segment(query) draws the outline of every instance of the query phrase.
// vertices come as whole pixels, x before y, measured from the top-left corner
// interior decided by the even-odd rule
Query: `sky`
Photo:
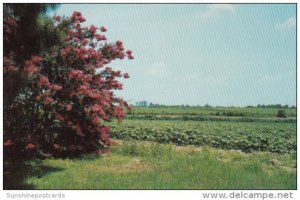
[[[124,85],[123,90],[116,93],[133,104],[137,101],[145,100],[149,102],[170,105],[203,105],[207,104],[215,106],[242,106],[262,104],[283,104],[296,105],[296,4],[291,4],[63,4],[54,12],[58,15],[71,16],[73,11],[80,11],[87,20],[84,25],[106,26],[107,30],[106,35],[108,42],[122,40],[125,48],[133,51],[134,60],[123,60],[110,63],[110,67],[129,73],[130,78],[121,80]]]

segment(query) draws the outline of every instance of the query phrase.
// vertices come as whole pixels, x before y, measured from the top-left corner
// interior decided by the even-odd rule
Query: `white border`
[[[229,194],[234,191],[230,190],[183,190],[177,191],[179,190],[145,190],[141,191],[131,190],[113,190],[107,191],[103,190],[99,191],[91,190],[50,190],[27,191],[17,190],[19,191],[7,190],[3,191],[3,148],[0,148],[1,156],[1,161],[0,170],[2,190],[0,195],[1,199],[7,199],[7,193],[21,193],[21,192],[34,194],[55,193],[64,193],[67,197],[63,199],[98,199],[96,200],[103,199],[107,200],[114,199],[128,199],[132,200],[137,199],[149,200],[158,199],[163,199],[182,200],[186,199],[191,200],[196,199],[198,200],[203,199],[202,194],[208,192],[223,192]],[[186,1],[178,0],[147,0],[149,1],[133,0],[130,1],[122,0],[99,1],[95,0],[84,1],[76,0],[70,1],[62,0],[60,1],[51,1],[51,3],[216,3],[265,3],[298,3],[298,0],[289,1],[253,0],[255,1],[238,0],[220,0],[213,2],[208,1],[190,0]],[[41,1],[34,0],[30,1],[15,1],[7,0],[1,2],[0,10],[1,16],[0,27],[1,25],[0,42],[2,49],[3,47],[3,37],[2,33],[3,29],[3,3],[50,3],[50,1],[39,0]],[[0,93],[0,133],[3,133],[3,71],[0,74],[0,82],[1,86]],[[289,190],[248,190],[244,192],[271,192],[275,193],[284,192],[289,192]],[[294,199],[300,199],[299,190],[300,187],[299,182],[299,173],[297,178],[298,186],[298,191],[292,191]],[[297,134],[297,140],[299,144],[300,123],[297,119],[297,125],[298,129]],[[3,50],[0,59],[3,67]],[[300,75],[300,70],[297,70],[297,82]],[[297,87],[297,100],[299,99],[299,87]],[[3,147],[3,138],[1,134],[0,140]],[[297,101],[297,113],[299,114],[300,112]],[[297,42],[299,38],[299,33],[297,30]],[[297,47],[297,52],[299,52],[299,44]],[[243,191],[241,190],[233,190],[236,192]],[[297,20],[297,26],[298,28],[299,23]],[[296,170],[299,170],[298,165]],[[297,18],[298,20],[298,12],[297,14]]]

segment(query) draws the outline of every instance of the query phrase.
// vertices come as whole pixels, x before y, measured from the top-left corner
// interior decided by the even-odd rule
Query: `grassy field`
[[[296,160],[294,156],[287,154],[278,154],[267,152],[244,153],[240,151],[232,150],[219,150],[207,147],[194,147],[190,146],[180,147],[173,145],[166,145],[150,142],[146,142],[128,141],[130,142],[119,141],[119,145],[112,147],[111,154],[98,157],[94,155],[88,155],[78,159],[57,159],[35,160],[17,164],[15,163],[6,162],[4,168],[4,183],[5,189],[115,189],[296,189]]]
[[[127,118],[120,124],[116,122],[109,122],[112,139],[119,141],[119,145],[111,147],[111,154],[98,157],[94,155],[87,155],[74,159],[57,159],[51,158],[43,160],[19,161],[11,162],[7,160],[4,164],[4,189],[11,189],[296,189],[296,109],[287,109],[288,119],[278,119],[276,115],[278,109],[239,108],[233,112],[231,108],[221,108],[224,110],[216,110],[217,108],[186,110],[169,111],[163,110],[155,112],[148,108],[140,108],[140,114],[130,114],[131,119]],[[243,116],[215,116],[216,112],[226,112],[243,113]],[[213,118],[196,118],[204,113],[208,116],[213,114]],[[140,115],[147,116],[136,119],[133,118]]]

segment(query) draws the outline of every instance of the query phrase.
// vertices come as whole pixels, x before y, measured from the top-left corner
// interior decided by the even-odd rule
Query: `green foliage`
[[[39,54],[41,52],[46,49],[41,48],[41,43],[42,41],[47,43],[51,46],[55,45],[54,41],[50,40],[44,40],[50,35],[45,35],[40,32],[41,28],[50,30],[52,28],[47,26],[50,25],[54,22],[49,20],[43,23],[38,23],[37,19],[43,16],[43,20],[47,18],[45,15],[47,11],[56,9],[58,6],[58,4],[45,4],[19,3],[17,4],[13,3],[11,4],[4,4],[4,19],[9,18],[7,17],[14,18],[17,22],[16,31],[10,35],[5,35],[4,40],[4,55],[7,55],[11,52],[15,52],[16,55],[18,55],[17,64],[21,64],[24,60],[28,59],[33,55]],[[54,37],[56,35],[51,35]]]
[[[287,116],[286,112],[285,111],[285,110],[280,109],[279,111],[278,109],[277,116],[279,118],[286,118]]]
[[[240,113],[232,111],[224,111],[223,114],[223,116],[244,116],[244,114],[242,113]]]
[[[162,143],[171,143],[179,145],[191,145],[202,146],[206,145],[217,148],[226,149],[232,149],[241,150],[245,152],[260,151],[265,151],[283,153],[296,153],[296,123],[261,123],[257,122],[247,123],[238,122],[240,123],[214,122],[172,121],[124,120],[123,124],[119,124],[111,125],[111,136],[117,139],[151,141]]]
[[[205,107],[195,106],[191,107],[171,106],[166,106],[164,107],[133,107],[132,112],[126,114],[135,115],[162,115],[163,112],[165,116],[172,115],[177,116],[190,115],[194,115],[203,117],[208,116],[213,116],[213,115],[226,117],[231,116],[240,117],[263,118],[276,118],[277,114],[278,108],[263,108],[241,107]],[[289,117],[296,117],[296,107],[285,109]]]
[[[4,87],[3,86],[4,94],[4,108],[14,101],[18,93],[24,89],[29,81],[22,73],[22,68],[23,70],[25,60],[29,60],[31,56],[40,54],[47,50],[51,47],[58,44],[62,41],[62,36],[58,29],[54,28],[54,20],[46,15],[47,11],[56,9],[59,4],[24,4],[20,3],[14,4],[4,4],[4,27],[3,44],[4,46],[3,51],[4,57],[12,60],[14,65],[18,70],[7,73],[4,73],[3,79]]]

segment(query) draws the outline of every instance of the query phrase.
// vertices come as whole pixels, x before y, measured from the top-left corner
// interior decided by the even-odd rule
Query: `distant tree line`
[[[262,104],[263,105],[259,104],[256,106],[247,106],[248,108],[252,108],[256,107],[259,108],[296,108],[296,106],[292,105],[294,106],[289,106],[288,104],[284,105],[278,104],[270,104],[266,105]]]
[[[148,106],[148,102],[144,100],[142,101],[136,102],[135,105],[141,107],[147,107]]]
[[[155,104],[151,102],[148,103],[146,100],[142,100],[142,101],[135,102],[135,106],[140,107],[152,107],[156,108],[161,107],[180,107],[184,108],[191,107],[203,107],[207,108],[218,107],[227,107],[225,106],[212,106],[208,104],[206,104],[203,106],[198,105],[194,106],[188,105],[189,104],[183,105],[185,104],[177,105],[167,105],[155,103]],[[255,106],[251,105],[248,105],[247,108],[284,108],[296,108],[296,106],[289,106],[288,104],[284,105],[278,104],[270,104],[266,105],[262,104],[259,104]],[[233,108],[236,106],[229,106]]]

